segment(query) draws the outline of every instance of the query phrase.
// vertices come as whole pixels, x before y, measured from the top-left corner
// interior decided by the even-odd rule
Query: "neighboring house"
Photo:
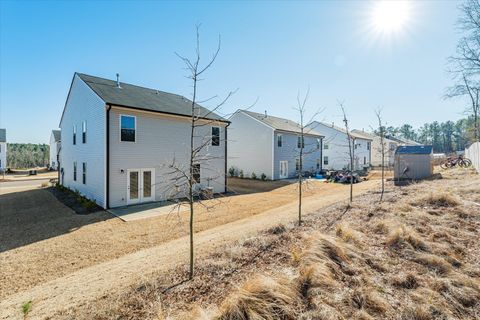
[[[174,177],[169,166],[174,163],[188,170],[190,157],[191,101],[182,96],[120,82],[109,80],[75,72],[61,118],[60,183],[69,188],[78,191],[104,208],[117,207],[144,202],[165,200],[184,196],[178,185],[182,178]],[[194,178],[197,182],[195,188],[212,187],[214,193],[226,192],[226,128],[230,122],[197,104],[196,109],[200,118],[198,123],[204,125],[197,128],[195,146],[205,145],[204,151],[200,155],[207,153],[208,162],[199,160],[195,167]]]
[[[394,181],[413,180],[428,178],[433,174],[433,150],[432,146],[422,146],[399,146],[395,153],[394,176]]]
[[[59,153],[61,145],[61,131],[59,130],[52,130],[51,137],[50,136],[49,152],[50,156],[49,157],[50,161],[49,164],[50,168],[54,170],[58,170],[59,157]]]
[[[322,153],[323,157],[322,161],[323,169],[328,170],[340,170],[350,168],[350,157],[348,137],[346,130],[335,125],[315,121],[308,125],[312,129],[324,136]],[[370,166],[371,162],[371,147],[372,139],[366,135],[352,132],[350,134],[352,139],[351,144],[354,152],[354,170],[361,170]]]
[[[353,133],[367,137],[372,140],[371,149],[371,166],[382,166],[382,153],[381,138],[379,135],[372,133],[368,133],[362,130],[355,130],[356,129],[352,130],[352,134]],[[384,138],[384,166],[389,167],[393,167],[394,162],[394,158],[395,152],[398,146],[402,145],[400,141],[385,137]]]
[[[263,173],[270,180],[293,178],[297,176],[299,164],[299,153],[301,145],[301,128],[299,124],[290,120],[244,110],[237,110],[230,118],[231,124],[228,131],[229,144],[228,149],[228,167],[233,168],[239,173],[241,169],[245,177],[251,177],[253,172],[259,179]],[[304,144],[303,171],[313,173],[321,171],[322,135],[310,129],[305,129],[304,136]]]
[[[0,170],[6,170],[7,166],[7,146],[6,133],[6,129],[0,129]]]

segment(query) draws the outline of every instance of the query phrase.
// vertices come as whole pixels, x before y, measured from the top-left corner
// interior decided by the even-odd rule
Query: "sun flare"
[[[383,0],[375,2],[371,14],[371,22],[376,32],[383,34],[388,34],[397,33],[403,31],[408,25],[411,12],[410,4],[408,1]]]

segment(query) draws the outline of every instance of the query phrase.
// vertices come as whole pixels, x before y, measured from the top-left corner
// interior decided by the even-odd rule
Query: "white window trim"
[[[133,115],[125,114],[119,114],[119,142],[122,143],[136,143],[137,141],[137,117]],[[121,122],[122,116],[128,117],[132,117],[134,118],[135,130],[135,141],[122,141],[121,138]]]

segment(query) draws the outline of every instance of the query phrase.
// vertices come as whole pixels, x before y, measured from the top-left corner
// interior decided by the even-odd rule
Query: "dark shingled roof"
[[[426,146],[420,145],[422,146],[401,146],[397,147],[395,154],[431,154],[433,149],[433,147],[431,146]]]
[[[54,136],[55,142],[59,142],[61,139],[61,131],[59,130],[52,130],[52,132]]]
[[[191,116],[191,100],[179,95],[120,82],[120,88],[117,87],[116,81],[106,79],[79,73],[77,74],[98,96],[108,104],[125,107],[184,116]],[[205,108],[197,104],[200,111],[199,116],[206,119],[227,122],[227,120]]]
[[[6,142],[6,129],[0,129],[0,142]]]
[[[269,126],[276,130],[286,131],[296,133],[301,133],[301,126],[297,122],[293,121],[283,118],[263,114],[245,110],[239,110],[243,112],[248,115]],[[309,128],[304,128],[304,134],[314,135],[319,136],[323,136],[313,129]]]

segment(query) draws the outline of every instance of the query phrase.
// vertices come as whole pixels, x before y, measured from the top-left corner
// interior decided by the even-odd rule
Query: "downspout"
[[[225,194],[228,190],[227,185],[228,178],[228,174],[227,169],[228,171],[227,164],[227,155],[228,157],[227,150],[227,130],[228,126],[232,123],[227,123],[226,127],[225,128],[225,163],[225,177],[224,175],[225,182],[224,180],[225,188]]]
[[[106,205],[105,203],[106,209],[109,209],[109,187],[110,169],[109,171],[110,165],[110,160],[109,162],[110,156],[110,111],[112,106],[109,104],[107,104],[106,117],[106,179],[105,184],[106,182]]]

